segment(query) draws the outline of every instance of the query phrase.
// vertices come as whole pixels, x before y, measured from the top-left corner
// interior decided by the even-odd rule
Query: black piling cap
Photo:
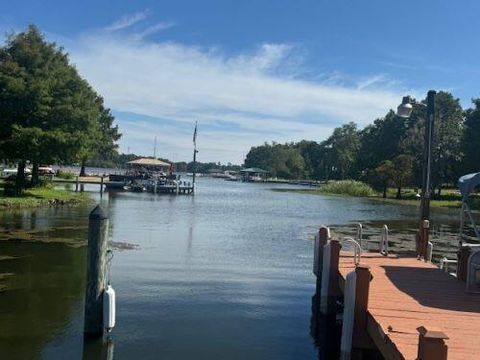
[[[97,205],[91,212],[89,216],[89,219],[92,220],[103,220],[108,219],[108,215],[107,214],[100,205]]]

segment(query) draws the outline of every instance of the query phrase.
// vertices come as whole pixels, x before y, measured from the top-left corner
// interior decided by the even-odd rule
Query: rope
[[[111,264],[114,256],[114,255],[113,251],[110,249],[108,249],[106,255],[106,267],[107,277],[107,285],[110,285]]]

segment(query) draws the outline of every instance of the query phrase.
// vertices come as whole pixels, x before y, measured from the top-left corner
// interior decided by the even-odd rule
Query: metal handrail
[[[357,242],[361,245],[359,246],[363,247],[363,227],[361,223],[357,223]]]
[[[389,230],[387,225],[383,225],[382,230],[381,238],[380,243],[380,253],[386,256],[388,256],[388,230]]]
[[[449,264],[457,264],[458,262],[457,260],[449,259],[445,257],[440,260],[440,269],[444,270],[447,273],[449,273]]]
[[[347,242],[353,244],[354,246],[354,261],[355,265],[358,265],[359,264],[361,260],[361,256],[362,250],[361,246],[356,240],[351,237],[344,237],[343,239],[343,243]]]

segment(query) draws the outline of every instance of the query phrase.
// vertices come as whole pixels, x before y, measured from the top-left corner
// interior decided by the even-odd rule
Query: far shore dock
[[[64,179],[55,177],[51,178],[53,183],[64,184],[72,184],[76,186],[75,191],[79,191],[81,185],[87,184],[94,185],[98,185],[100,188],[100,192],[103,193],[104,187],[109,181],[109,175],[103,176],[88,176],[82,177],[78,176],[74,179]],[[166,184],[158,187],[156,193],[181,194],[191,194],[194,189],[192,185],[179,185],[178,187],[173,185]]]

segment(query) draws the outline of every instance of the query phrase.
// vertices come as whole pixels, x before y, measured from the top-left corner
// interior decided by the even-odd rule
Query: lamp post
[[[426,109],[427,115],[425,121],[424,146],[423,160],[422,179],[421,203],[420,220],[429,220],[430,216],[431,181],[432,151],[433,135],[435,116],[435,101],[436,91],[430,90],[427,95],[427,104]],[[404,118],[409,118],[413,109],[412,105],[413,101],[409,96],[403,98],[402,102],[397,109],[397,116]]]
[[[428,245],[428,236],[430,213],[431,183],[432,147],[435,116],[435,101],[436,91],[430,90],[427,95],[426,116],[425,123],[424,146],[423,154],[422,185],[421,198],[420,221],[419,232],[417,235],[417,256],[422,257],[427,261]],[[411,97],[406,96],[398,107],[397,110],[397,115],[403,118],[409,118],[413,109]]]

